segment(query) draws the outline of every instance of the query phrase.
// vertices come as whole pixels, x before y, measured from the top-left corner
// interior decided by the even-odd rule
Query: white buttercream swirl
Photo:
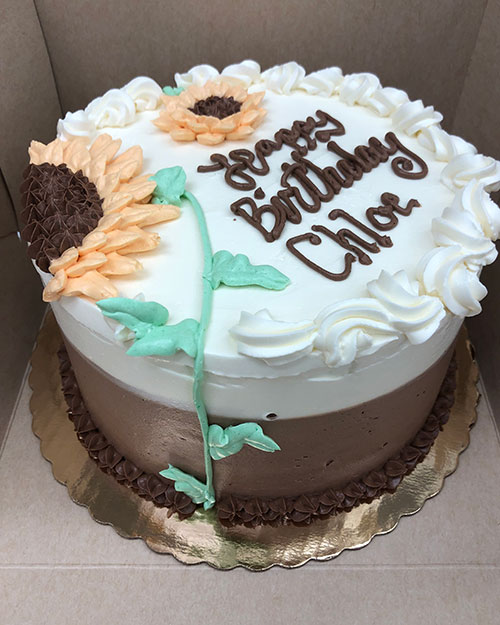
[[[82,110],[79,110],[75,112],[68,112],[64,118],[59,120],[57,126],[57,137],[67,140],[74,138],[87,136],[91,139],[96,132],[96,128],[94,122],[90,120],[86,112]]]
[[[424,129],[440,123],[443,118],[442,114],[438,112],[431,106],[424,107],[422,100],[410,101],[400,106],[393,114],[393,123],[396,130],[401,130],[411,137]]]
[[[123,127],[133,122],[136,117],[136,112],[141,112],[147,110],[155,110],[160,105],[162,92],[159,85],[152,79],[144,76],[140,76],[135,78],[120,89],[112,89],[89,103],[85,110],[80,110],[73,113],[68,112],[64,119],[59,119],[57,127],[57,137],[67,140],[76,137],[87,136],[92,139],[98,129],[106,127]]]
[[[445,246],[460,245],[466,256],[465,264],[471,269],[476,270],[485,265],[492,263],[497,258],[497,250],[490,238],[485,236],[480,224],[473,213],[454,207],[447,207],[440,218],[432,219],[432,231],[435,243],[439,246]]]
[[[176,73],[174,77],[178,87],[188,88],[191,85],[201,85],[210,80],[215,80],[220,77],[218,70],[212,66],[207,64],[203,64],[194,67],[184,74]]]
[[[393,326],[405,335],[412,344],[419,344],[425,342],[435,333],[446,314],[442,302],[436,297],[419,294],[419,285],[417,280],[410,281],[406,272],[402,270],[392,275],[382,269],[379,278],[368,283],[367,288],[370,295],[381,303],[389,315]]]
[[[468,211],[474,215],[484,234],[486,236],[492,240],[498,239],[500,235],[500,209],[485,190],[484,182],[472,180],[457,192],[454,198],[452,206],[460,210]]]
[[[338,91],[343,79],[343,75],[341,69],[337,67],[329,67],[309,74],[303,79],[299,86],[303,90],[312,95],[316,95],[328,97],[338,92]]]
[[[261,74],[261,78],[266,88],[279,93],[289,95],[291,91],[299,88],[305,77],[305,69],[296,62],[290,62],[282,65],[278,65],[270,68]]]
[[[453,190],[464,186],[470,181],[474,179],[479,180],[483,183],[486,190],[490,192],[500,190],[500,163],[491,157],[488,157],[481,154],[462,154],[453,158],[443,169],[441,175],[441,181]]]
[[[453,245],[433,249],[423,257],[417,268],[417,275],[426,293],[440,298],[451,313],[461,317],[475,315],[481,313],[481,306],[479,302],[487,295],[487,289],[480,282],[477,271],[469,269],[467,265],[468,259],[467,254],[460,245]]]
[[[223,69],[221,75],[225,80],[242,82],[247,89],[249,87],[260,79],[261,71],[260,65],[256,62],[252,60],[245,60],[240,63],[230,65]]]
[[[394,327],[391,322],[387,311],[379,301],[373,298],[359,298],[338,303],[325,308],[315,320],[318,327],[318,334],[314,343],[315,348],[321,350],[325,362],[328,366],[333,367],[348,365],[357,358],[369,355],[391,342],[402,336]]]
[[[132,98],[126,93],[120,89],[111,89],[102,96],[95,99],[86,107],[85,112],[90,120],[94,123],[96,128],[111,127],[122,127],[131,123],[135,118],[135,104]]]
[[[344,301],[325,308],[314,321],[285,322],[273,318],[267,309],[253,314],[242,311],[239,323],[229,331],[236,340],[238,353],[260,359],[272,366],[287,364],[310,354],[313,349],[320,351],[326,364],[331,368],[348,365],[361,356],[368,356],[390,342],[406,336],[411,343],[416,344],[426,341],[435,333],[446,313],[440,299],[427,295],[420,295],[418,282],[409,280],[406,272],[401,271],[392,276],[383,270],[379,278],[368,284],[369,297]]]
[[[409,101],[408,96],[405,91],[390,87],[376,89],[366,102],[366,106],[382,117],[386,117],[392,115],[400,106]]]
[[[340,87],[339,97],[341,101],[351,106],[355,104],[366,105],[369,100],[380,86],[379,80],[374,74],[368,73],[358,73],[354,74],[346,75]]]
[[[264,309],[254,314],[242,311],[239,323],[230,330],[231,335],[237,340],[238,353],[261,359],[268,364],[273,365],[287,364],[303,357],[312,351],[314,338],[316,334],[316,328],[312,321],[289,322],[276,320],[272,317],[268,310]]]
[[[126,94],[130,96],[134,103],[137,112],[141,112],[147,110],[155,110],[159,105],[161,101],[162,89],[153,79],[144,76],[140,76],[135,78],[125,85],[122,89]]]
[[[475,154],[477,151],[474,146],[458,136],[451,135],[437,125],[433,125],[423,129],[418,136],[418,140],[421,145],[430,151],[434,153],[436,160],[441,161],[449,161],[456,156],[462,154]]]

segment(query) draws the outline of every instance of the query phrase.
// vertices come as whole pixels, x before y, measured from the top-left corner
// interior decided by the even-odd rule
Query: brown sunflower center
[[[23,239],[29,243],[29,253],[41,270],[47,272],[52,260],[59,257],[67,248],[79,246],[87,234],[96,228],[99,219],[103,216],[102,201],[94,184],[80,171],[74,173],[64,165],[57,166],[47,163],[39,165],[30,165],[24,173],[24,181],[21,187],[22,199],[24,207],[21,216],[26,225],[21,234]]]
[[[223,119],[240,111],[242,103],[236,100],[231,96],[227,97],[211,96],[205,99],[197,101],[192,108],[188,109],[198,115],[209,116]]]

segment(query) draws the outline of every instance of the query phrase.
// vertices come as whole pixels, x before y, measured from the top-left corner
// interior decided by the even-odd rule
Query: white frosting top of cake
[[[208,146],[195,142],[179,143],[153,125],[161,106],[159,85],[149,78],[138,77],[120,89],[113,89],[90,103],[85,110],[67,114],[58,124],[58,135],[64,138],[105,133],[122,140],[122,150],[138,144],[144,150],[144,171],[153,174],[165,167],[180,165],[187,174],[186,188],[198,198],[205,215],[213,249],[246,254],[253,264],[270,264],[290,278],[291,284],[282,291],[269,291],[258,287],[230,288],[222,286],[214,292],[212,315],[207,335],[204,366],[216,389],[223,379],[281,379],[303,376],[316,381],[341,380],[392,358],[395,382],[403,383],[422,372],[447,345],[463,317],[478,313],[486,291],[479,281],[480,269],[497,257],[493,243],[500,231],[500,212],[487,193],[500,188],[500,163],[479,153],[463,139],[449,135],[440,126],[442,115],[420,101],[410,102],[404,91],[382,86],[373,74],[342,75],[340,68],[328,68],[308,75],[299,64],[289,63],[261,72],[257,62],[245,61],[219,71],[204,64],[174,77],[178,86],[200,85],[220,77],[241,83],[251,92],[266,91],[262,104],[268,114],[249,139]],[[421,179],[399,178],[390,167],[393,155],[322,205],[317,213],[303,211],[300,224],[287,222],[280,237],[269,244],[259,231],[229,209],[232,203],[254,192],[235,189],[224,182],[224,171],[198,173],[198,166],[211,164],[210,155],[243,148],[251,150],[259,139],[271,139],[280,128],[290,128],[294,121],[314,117],[319,109],[343,123],[345,134],[331,138],[349,154],[374,136],[385,144],[385,133],[394,132],[402,144],[425,161],[429,172]],[[177,220],[154,227],[162,239],[158,249],[140,258],[144,269],[133,276],[114,280],[121,296],[159,302],[169,309],[172,324],[188,317],[199,318],[201,303],[202,246],[192,207],[185,203]],[[367,208],[380,206],[382,193],[397,195],[402,208],[413,198],[419,202],[408,215],[399,215],[396,228],[378,234],[391,236],[393,245],[368,254],[372,264],[353,263],[351,274],[343,281],[331,281],[302,262],[288,250],[285,241],[319,226],[320,246],[302,242],[297,246],[310,260],[334,273],[343,270],[345,249],[324,234],[324,227],[335,232],[344,227],[364,236],[358,229],[340,218],[333,222],[328,216],[332,209],[341,209],[373,230],[365,215]],[[113,343],[115,329],[94,304],[79,298],[64,298],[53,306],[64,328],[72,320],[91,331],[105,344]],[[266,196],[256,204],[265,204],[281,187],[282,163],[291,163],[291,148],[284,146],[268,158],[270,173],[254,177]],[[190,359],[179,353],[170,358],[140,358],[181,376],[192,366]],[[305,157],[319,167],[335,166],[340,158],[321,143]],[[222,412],[207,377],[207,402],[217,403],[213,410]],[[405,352],[405,375],[395,372],[402,364],[393,356]],[[94,354],[97,365],[102,354]],[[313,412],[325,410],[320,404]]]

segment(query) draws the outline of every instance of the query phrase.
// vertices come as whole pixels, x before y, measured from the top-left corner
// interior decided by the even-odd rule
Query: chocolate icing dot
[[[192,108],[188,109],[198,115],[215,117],[219,119],[223,119],[240,111],[242,103],[236,100],[231,96],[227,97],[211,96],[205,99],[197,101]]]
[[[21,187],[23,209],[21,213],[25,226],[21,233],[22,238],[30,244],[28,252],[42,271],[48,272],[51,261],[59,257],[67,248],[79,246],[86,235],[94,229],[103,214],[102,201],[94,184],[80,171],[75,173],[63,164],[57,166],[47,163],[39,165],[30,164],[24,173],[24,181]]]

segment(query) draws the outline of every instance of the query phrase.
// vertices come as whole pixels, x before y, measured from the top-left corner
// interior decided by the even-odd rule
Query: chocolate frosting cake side
[[[290,495],[259,497],[231,494],[220,494],[217,505],[219,519],[224,524],[245,524],[254,526],[264,523],[309,523],[316,518],[349,510],[360,503],[371,500],[384,492],[394,490],[405,476],[425,457],[443,425],[447,422],[454,397],[456,365],[448,353],[438,364],[448,368],[443,382],[431,410],[421,426],[399,451],[388,456],[387,460],[374,469],[336,486]],[[100,468],[114,476],[120,482],[132,488],[141,496],[153,501],[156,505],[167,507],[182,518],[190,516],[197,507],[188,496],[175,490],[172,482],[142,469],[116,449],[96,426],[83,398],[66,350],[63,346],[59,353],[63,391],[68,407],[68,414],[74,425],[79,439]],[[114,404],[115,396],[108,396],[108,406]]]

